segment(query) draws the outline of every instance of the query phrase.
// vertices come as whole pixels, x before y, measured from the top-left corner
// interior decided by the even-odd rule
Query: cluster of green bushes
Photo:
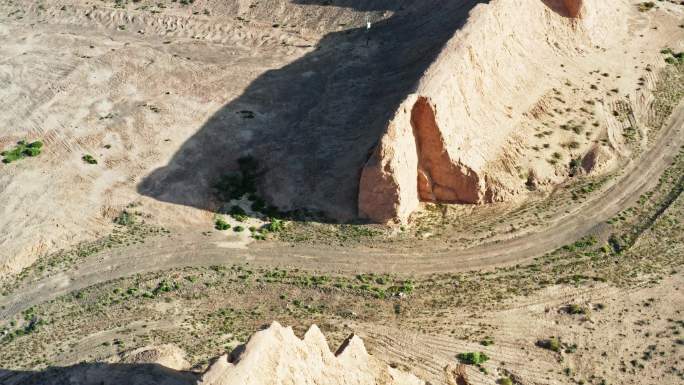
[[[572,252],[581,250],[589,248],[597,244],[598,240],[595,235],[589,235],[591,236],[584,237],[578,240],[571,244],[563,246],[561,249],[565,251],[569,251]]]
[[[462,363],[470,365],[475,365],[479,366],[489,360],[489,357],[485,353],[479,352],[469,352],[465,353],[461,353],[456,356]]]
[[[265,201],[256,194],[257,190],[256,185],[259,166],[257,161],[251,156],[242,157],[237,160],[239,171],[237,172],[225,175],[218,180],[213,186],[214,192],[217,199],[224,202],[241,199],[246,195],[251,204],[251,210],[266,216],[269,223],[258,229],[251,227],[249,229],[252,233],[253,238],[259,240],[265,239],[267,233],[275,233],[284,230],[284,222],[279,218],[283,216],[276,207],[267,205]],[[247,212],[241,207],[237,205],[233,205],[222,213],[229,215],[237,221],[242,223],[248,219]],[[218,230],[227,230],[232,227],[222,219],[216,219],[214,227]],[[237,232],[242,232],[246,228],[242,226],[236,226],[232,229]]]
[[[3,158],[2,162],[6,164],[22,159],[26,157],[34,157],[40,155],[43,145],[42,141],[36,141],[29,143],[23,140],[16,143],[18,144],[13,149],[0,152],[0,154]]]
[[[20,327],[12,331],[6,330],[0,330],[0,343],[8,343],[19,337],[30,334],[36,331],[38,328],[46,323],[43,319],[39,318],[35,313],[35,309],[31,307],[22,312],[23,317],[26,322],[25,326]],[[12,325],[16,325],[16,321],[12,321]]]
[[[276,207],[267,205],[263,199],[257,196],[257,190],[256,185],[259,165],[257,161],[251,156],[242,157],[237,160],[239,171],[222,176],[213,186],[216,198],[223,202],[227,202],[240,199],[246,195],[251,202],[251,208],[254,212],[258,212],[270,217],[282,216]],[[247,217],[243,209],[238,206],[232,206],[229,213],[237,220],[242,221]]]
[[[129,226],[134,224],[135,222],[135,215],[125,210],[124,210],[114,219],[114,223],[121,226]]]
[[[273,232],[273,233],[282,231],[284,228],[284,223],[282,220],[275,218],[271,217],[273,218],[269,218],[269,222],[265,227],[265,229],[269,232]]]
[[[572,193],[572,200],[578,200],[586,198],[588,194],[598,190],[602,187],[609,178],[605,177],[604,178],[581,185],[579,188],[573,188]]]
[[[215,222],[215,229],[220,231],[229,230],[231,227],[226,221],[221,218],[217,218]]]
[[[249,231],[252,233],[252,237],[257,240],[265,240],[268,233],[274,233],[282,231],[284,228],[284,223],[282,220],[275,218],[268,218],[270,222],[260,228],[253,226],[249,227]],[[234,232],[243,232],[246,228],[240,225],[231,227],[231,225],[222,218],[216,217],[214,226],[216,230],[223,231],[233,229]],[[232,217],[241,222],[247,219],[246,214],[231,214]]]
[[[169,281],[165,279],[162,279],[157,286],[152,292],[152,293],[155,297],[161,293],[166,293],[172,291],[177,290],[180,288],[180,284],[177,282],[173,281]]]
[[[46,322],[41,319],[36,319],[29,322],[26,326],[13,330],[15,331],[7,331],[5,335],[0,340],[0,342],[4,344],[12,341],[16,338],[33,333],[42,325]]]
[[[684,63],[684,52],[680,52],[676,53],[670,48],[666,48],[661,51],[662,55],[666,55],[665,60],[668,64],[680,64]]]

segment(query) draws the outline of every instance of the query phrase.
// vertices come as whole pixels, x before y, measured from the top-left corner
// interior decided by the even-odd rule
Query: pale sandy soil
[[[133,8],[115,9],[112,4],[55,1],[43,3],[3,1],[0,34],[3,40],[0,96],[5,106],[1,119],[0,143],[4,149],[20,139],[44,140],[46,149],[39,159],[4,165],[0,171],[3,213],[1,222],[2,266],[4,273],[17,272],[41,254],[82,240],[93,239],[110,231],[113,218],[131,202],[144,202],[146,209],[167,226],[178,228],[194,227],[211,221],[212,214],[190,206],[210,207],[207,174],[215,176],[216,170],[192,170],[199,178],[183,183],[190,200],[184,205],[165,204],[145,197],[136,190],[142,179],[154,170],[167,164],[171,156],[226,103],[240,96],[253,80],[267,71],[297,60],[312,50],[319,38],[331,28],[329,19],[306,18],[316,22],[311,27],[272,28],[274,19],[296,17],[297,5],[270,4],[251,10],[239,2],[243,17],[256,20],[246,23],[227,16],[236,10],[217,5],[216,16],[192,16],[190,8],[172,4],[161,15]],[[225,171],[230,168],[231,148],[215,153],[214,169],[220,161]],[[236,124],[244,121],[233,111],[226,111],[223,118]],[[95,166],[85,164],[80,158],[89,153],[100,162]],[[335,14],[339,21],[353,22],[349,11]],[[251,130],[247,129],[236,135],[251,136]]]
[[[277,318],[300,334],[312,323],[319,324],[334,346],[352,331],[362,336],[374,358],[436,384],[447,383],[444,368],[465,351],[484,351],[491,357],[482,369],[466,368],[472,384],[493,384],[504,375],[520,379],[517,384],[654,384],[677,384],[684,376],[682,349],[682,283],[681,181],[670,181],[676,194],[651,221],[625,260],[637,266],[620,266],[619,255],[576,254],[543,272],[566,283],[534,283],[538,270],[530,269],[510,283],[505,273],[540,263],[552,251],[592,234],[603,244],[622,228],[609,223],[653,190],[682,158],[684,107],[680,103],[666,122],[654,112],[654,92],[664,66],[662,48],[684,49],[683,5],[658,1],[656,10],[638,12],[635,1],[618,1],[626,20],[598,24],[599,37],[583,36],[579,48],[536,60],[532,68],[549,68],[540,81],[527,81],[529,105],[498,106],[511,134],[501,139],[491,132],[470,144],[489,138],[504,150],[500,153],[485,145],[472,151],[496,159],[484,169],[506,173],[509,190],[519,194],[512,202],[481,208],[470,207],[432,208],[404,228],[383,228],[389,239],[340,242],[337,224],[314,224],[338,232],[330,239],[297,241],[299,224],[292,223],[290,238],[254,243],[250,232],[214,232],[214,221],[220,206],[209,190],[216,177],[235,169],[235,159],[248,153],[267,163],[268,171],[259,193],[276,203],[316,209],[347,220],[355,216],[359,171],[396,109],[434,60],[453,37],[471,12],[487,11],[478,1],[427,2],[379,0],[365,2],[297,0],[264,2],[196,0],[192,6],[143,1],[116,7],[114,2],[0,0],[0,133],[0,150],[23,138],[46,142],[42,155],[0,167],[0,338],[28,326],[34,310],[45,323],[36,331],[2,344],[0,382],[25,383],[22,372],[87,362],[86,367],[66,368],[60,380],[72,373],[115,382],[129,376],[142,384],[164,378],[171,384],[193,383],[213,359],[243,342],[255,331]],[[601,188],[576,202],[563,194],[573,190],[566,163],[591,151],[597,151],[597,168],[581,176],[579,183],[607,177]],[[360,288],[358,272],[391,276],[383,288],[410,278],[418,282],[416,295],[377,298]],[[534,346],[538,340],[558,336],[569,352],[554,353]],[[268,275],[277,266],[303,276],[287,285]],[[140,228],[113,225],[122,210],[135,211]],[[589,260],[575,274],[598,278],[568,285],[576,258]],[[553,27],[565,32],[569,24],[551,9],[542,11]],[[459,289],[462,276],[483,283],[467,286],[477,297],[473,305]],[[159,288],[164,279],[182,284],[166,293],[143,296],[141,291]],[[121,239],[88,250],[76,244],[113,235]],[[261,226],[266,222],[255,215],[244,222],[222,215],[233,226]],[[582,135],[558,127],[571,121],[586,121]],[[315,277],[329,274],[351,287],[315,282]],[[500,217],[530,203],[534,209],[518,218]],[[363,27],[368,17],[380,31],[369,39]],[[559,33],[548,38],[551,46],[574,39]],[[573,303],[589,310],[572,316],[563,309]],[[526,191],[530,170],[534,170],[537,191]],[[515,78],[513,62],[495,66]],[[87,153],[99,160],[97,166],[82,162]],[[640,129],[631,134],[630,108]],[[489,271],[504,275],[493,283],[486,278]],[[479,344],[486,335],[494,345]],[[614,277],[607,266],[615,260]],[[612,23],[621,29],[611,36]]]
[[[260,190],[269,200],[333,212],[348,217],[355,207],[358,172],[367,151],[379,135],[348,132],[339,143],[332,132],[359,126],[357,116],[378,116],[365,124],[379,132],[395,104],[440,47],[439,42],[452,36],[445,20],[425,15],[429,5],[384,1],[328,7],[302,2],[275,2],[251,7],[245,2],[198,2],[188,7],[173,3],[160,10],[155,3],[139,2],[119,9],[108,3],[49,1],[41,4],[3,0],[0,30],[3,39],[0,96],[5,107],[0,116],[0,145],[8,149],[17,139],[42,139],[46,145],[41,157],[1,166],[0,187],[3,214],[0,218],[0,260],[4,275],[20,271],[44,254],[110,233],[113,218],[133,202],[147,216],[145,220],[180,233],[211,230],[216,206],[209,188],[217,176],[234,169],[233,159],[248,152],[267,162],[270,173]],[[657,70],[664,65],[659,49],[681,43],[680,6],[664,2],[656,11],[640,13],[621,1],[619,9],[626,13],[626,35],[617,32],[612,37],[606,25],[596,30],[596,38],[607,44],[595,49],[583,40],[584,48],[569,61],[550,70],[543,88],[534,83],[535,93],[545,87],[550,88],[529,111],[520,111],[517,138],[509,137],[518,153],[507,168],[521,191],[529,170],[534,169],[542,191],[567,178],[566,162],[597,143],[609,149],[605,165],[624,164],[632,150],[621,135],[622,128],[611,114],[615,102],[628,95],[641,122],[648,122],[649,90],[655,86]],[[600,126],[580,141],[577,149],[559,147],[571,140],[572,132],[554,130],[552,136],[534,137],[544,127],[584,119],[579,108],[589,98],[600,100],[592,113]],[[406,32],[424,17],[435,45],[415,51],[415,38]],[[386,87],[386,96],[376,100],[378,110],[359,110],[354,94],[372,98],[377,87]],[[464,21],[475,2],[464,1],[450,5],[456,27]],[[354,28],[364,25],[367,14],[378,27],[378,35],[364,48],[365,36]],[[243,248],[250,237],[236,233],[222,242],[225,246]],[[377,82],[360,76],[383,67],[388,75]],[[330,110],[351,110],[345,120],[329,121]],[[99,165],[89,165],[80,160],[87,153],[97,158]],[[554,107],[573,111],[552,119]],[[554,165],[548,162],[554,151],[564,160]],[[549,9],[547,17],[560,26],[560,18]],[[307,134],[308,125],[330,130]],[[254,111],[255,119],[245,118],[243,111]],[[346,90],[337,105],[334,94]],[[312,161],[310,148],[320,148]],[[324,90],[314,88],[317,83],[328,84]],[[306,105],[313,100],[326,103]]]
[[[524,383],[537,384],[564,384],[582,380],[588,383],[599,383],[600,379],[606,379],[607,383],[626,384],[674,384],[681,380],[683,352],[681,342],[682,300],[683,276],[679,273],[658,283],[625,291],[600,285],[596,287],[580,289],[553,287],[525,300],[504,305],[506,309],[467,317],[461,316],[461,322],[455,326],[457,333],[463,333],[468,342],[445,335],[439,336],[402,333],[396,330],[368,325],[361,335],[372,342],[371,351],[392,361],[405,362],[415,373],[424,378],[439,378],[448,364],[453,363],[455,354],[465,351],[481,351],[491,356],[492,362],[483,366],[491,373],[498,373],[504,377],[504,369],[524,379]],[[557,353],[541,350],[535,346],[536,341],[558,336],[563,343],[577,346],[577,353]],[[468,370],[474,384],[492,384],[491,377],[473,368]],[[572,302],[591,309],[587,315],[569,315],[563,308]],[[479,344],[477,339],[485,335],[492,338],[495,344],[486,347]],[[565,368],[570,368],[569,375],[565,374]]]

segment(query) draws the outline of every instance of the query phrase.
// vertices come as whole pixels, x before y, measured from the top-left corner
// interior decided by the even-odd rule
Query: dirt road
[[[424,254],[415,252],[399,253],[367,248],[342,249],[313,247],[286,247],[282,244],[256,244],[246,249],[225,248],[217,235],[214,239],[198,234],[151,240],[144,244],[113,250],[90,258],[74,270],[61,273],[37,282],[27,282],[10,296],[0,299],[0,317],[7,318],[35,304],[102,282],[139,273],[189,266],[207,266],[219,264],[247,263],[264,266],[285,266],[332,272],[384,272],[409,275],[417,275],[439,272],[472,270],[524,262],[569,243],[600,229],[605,221],[636,202],[639,196],[652,188],[684,144],[684,105],[680,105],[672,116],[670,123],[653,146],[640,160],[633,162],[624,170],[623,177],[604,193],[587,202],[569,219],[558,220],[543,231],[500,243],[490,244],[463,251],[426,250]]]

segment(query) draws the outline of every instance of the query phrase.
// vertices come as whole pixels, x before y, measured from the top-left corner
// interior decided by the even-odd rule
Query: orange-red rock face
[[[360,217],[370,219],[376,222],[385,223],[396,219],[401,220],[407,219],[412,212],[418,208],[419,203],[418,190],[416,186],[418,166],[418,159],[415,140],[410,121],[411,107],[415,101],[415,96],[409,96],[388,126],[388,130],[363,169],[360,183],[358,207]]]
[[[418,188],[420,200],[428,202],[455,203],[481,203],[483,195],[478,175],[468,168],[452,160],[446,148],[444,139],[436,122],[434,109],[427,98],[419,97],[412,109],[411,116],[411,124],[413,128],[418,156]]]
[[[579,17],[583,6],[583,0],[564,0],[564,3],[567,10],[568,14],[569,17],[574,18]]]
[[[360,180],[359,201],[359,216],[378,222],[385,223],[394,220],[405,220],[418,206],[419,202],[460,203],[476,204],[490,201],[492,194],[487,194],[484,181],[476,172],[451,157],[441,130],[437,123],[434,104],[427,98],[414,95],[407,99],[389,126],[388,131],[365,166]]]

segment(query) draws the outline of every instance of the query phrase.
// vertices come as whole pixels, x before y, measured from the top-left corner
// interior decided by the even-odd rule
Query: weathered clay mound
[[[291,328],[286,328],[275,322],[268,329],[255,333],[243,349],[235,358],[233,362],[229,362],[228,356],[222,356],[209,368],[200,381],[200,385],[254,385],[287,384],[312,384],[341,385],[345,384],[368,385],[420,385],[425,383],[413,375],[399,371],[381,363],[368,354],[361,339],[356,336],[350,337],[335,354],[331,352],[324,336],[315,325],[308,330],[303,339],[297,338]]]
[[[359,215],[374,221],[404,220],[417,209],[420,202],[463,203],[478,204],[504,200],[520,192],[521,180],[512,180],[512,166],[502,166],[500,159],[515,160],[523,144],[512,144],[511,140],[526,112],[533,108],[540,98],[566,75],[561,70],[566,63],[582,60],[583,52],[593,45],[606,43],[624,32],[619,21],[614,21],[609,34],[600,21],[611,20],[611,16],[622,4],[607,5],[599,1],[560,1],[495,1],[476,7],[471,13],[467,24],[450,39],[420,81],[415,93],[406,98],[387,127],[386,132],[362,172],[359,190]]]

